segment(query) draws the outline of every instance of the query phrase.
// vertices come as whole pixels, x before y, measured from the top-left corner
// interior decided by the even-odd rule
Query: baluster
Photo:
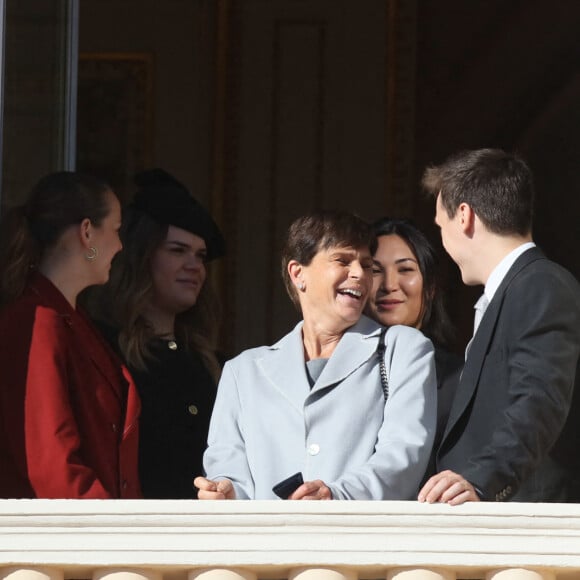
[[[163,576],[160,572],[152,570],[127,568],[105,568],[96,570],[93,575],[93,580],[162,580]]]
[[[357,580],[358,576],[356,571],[340,568],[312,567],[303,567],[291,571],[288,580]]]
[[[37,567],[33,568],[27,567],[8,567],[6,568],[0,568],[0,580],[63,580],[64,575],[62,570],[54,568],[42,567]]]
[[[397,569],[389,571],[387,576],[387,580],[456,580],[456,572],[434,568],[406,568],[404,569]]]
[[[193,570],[188,573],[188,580],[257,580],[257,574],[251,571],[235,568],[212,568],[214,569]]]
[[[542,572],[520,568],[514,568],[512,569],[505,569],[488,572],[486,575],[486,580],[555,580],[556,576],[554,572],[544,571]]]

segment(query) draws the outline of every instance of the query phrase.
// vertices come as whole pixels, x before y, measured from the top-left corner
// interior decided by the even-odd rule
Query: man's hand
[[[469,501],[481,501],[473,486],[460,475],[447,469],[433,476],[428,480],[420,491],[418,497],[419,502],[435,503],[436,502],[447,503],[450,505],[459,505]]]
[[[293,500],[332,500],[332,494],[330,490],[322,480],[315,480],[306,482],[299,487],[290,495],[288,499]]]
[[[198,489],[198,498],[201,500],[214,500],[235,499],[235,491],[232,483],[230,480],[226,479],[215,481],[207,479],[201,476],[197,476],[192,484]]]

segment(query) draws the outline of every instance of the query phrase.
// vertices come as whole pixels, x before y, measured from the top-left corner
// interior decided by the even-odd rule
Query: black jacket
[[[566,501],[571,499],[577,451],[571,456],[570,437],[578,437],[578,396],[573,400],[574,383],[580,350],[580,285],[569,272],[549,260],[535,247],[518,257],[500,285],[485,313],[472,343],[451,409],[448,422],[436,458],[437,471],[449,469],[462,475],[481,492],[483,499],[499,501],[513,499],[520,501]],[[564,428],[570,412],[568,427]]]

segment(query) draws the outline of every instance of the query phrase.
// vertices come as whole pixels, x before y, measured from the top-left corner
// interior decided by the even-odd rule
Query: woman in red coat
[[[61,172],[46,176],[33,189],[26,204],[8,211],[1,232],[3,237],[0,252],[0,498],[140,498],[137,468],[139,399],[129,373],[77,305],[77,295],[86,287],[107,282],[112,258],[121,248],[118,232],[121,224],[120,203],[107,185],[89,176],[70,172]]]

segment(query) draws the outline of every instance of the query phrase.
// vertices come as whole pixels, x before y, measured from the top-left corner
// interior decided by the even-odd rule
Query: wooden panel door
[[[394,209],[396,196],[389,193],[388,183],[394,172],[388,161],[390,126],[388,101],[389,83],[388,71],[390,3],[383,0],[366,0],[354,2],[347,0],[242,0],[230,3],[228,43],[230,56],[227,137],[224,144],[229,166],[222,195],[223,213],[230,254],[225,283],[227,287],[224,331],[231,351],[275,341],[289,330],[299,318],[285,293],[280,276],[280,251],[287,228],[293,219],[315,208],[344,208],[371,220]]]

